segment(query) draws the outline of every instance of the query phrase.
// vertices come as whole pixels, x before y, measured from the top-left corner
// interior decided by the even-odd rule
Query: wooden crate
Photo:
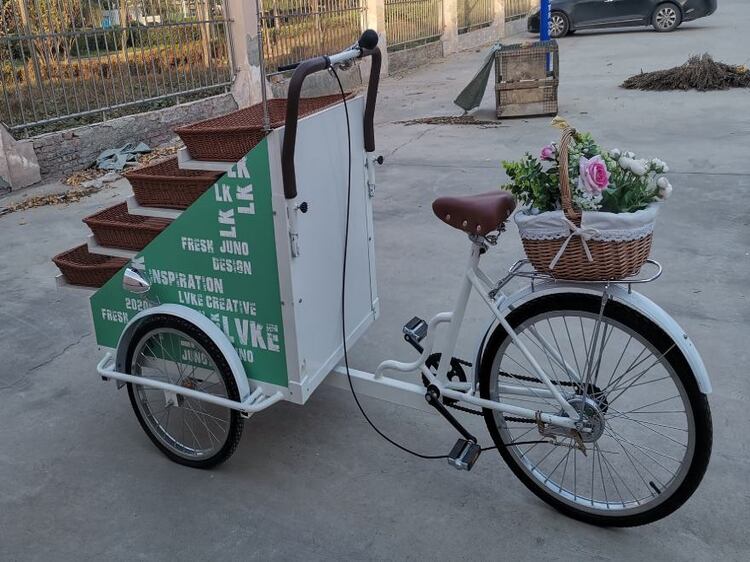
[[[549,41],[509,45],[505,45],[495,54],[496,98],[496,110],[498,118],[550,115],[556,115],[558,111],[559,57],[557,41]]]

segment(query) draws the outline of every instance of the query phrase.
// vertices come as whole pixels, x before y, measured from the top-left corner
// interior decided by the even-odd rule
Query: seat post
[[[481,256],[486,250],[486,243],[483,236],[472,234],[468,236],[472,243],[470,256],[467,264],[465,273],[461,284],[461,288],[451,315],[451,319],[448,325],[448,332],[445,342],[445,346],[440,357],[447,358],[454,357],[459,333],[465,314],[468,302],[473,286],[470,274],[477,268]],[[441,360],[438,367],[438,378],[441,380],[446,380],[447,373],[450,368],[450,360]]]

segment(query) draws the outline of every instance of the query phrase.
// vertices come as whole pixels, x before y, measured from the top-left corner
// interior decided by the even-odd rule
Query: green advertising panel
[[[220,327],[235,347],[250,378],[287,387],[287,373],[272,208],[272,194],[267,145],[265,139],[207,191],[131,261],[131,267],[140,271],[151,284],[147,299],[122,290],[122,271],[116,275],[90,298],[98,345],[115,348],[122,332],[130,319],[143,309],[156,304],[180,304],[199,311]]]

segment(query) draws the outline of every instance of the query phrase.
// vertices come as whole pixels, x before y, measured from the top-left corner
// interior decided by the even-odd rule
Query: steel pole
[[[546,41],[550,39],[550,30],[549,28],[550,24],[551,4],[550,0],[541,0],[540,9],[540,41]]]

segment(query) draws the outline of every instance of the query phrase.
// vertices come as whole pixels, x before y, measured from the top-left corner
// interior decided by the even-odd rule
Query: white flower
[[[647,167],[643,160],[631,160],[629,168],[631,172],[637,176],[644,176],[647,171]]]
[[[623,157],[624,156],[628,158],[631,159],[635,158],[635,154],[632,152],[628,151],[623,153]]]
[[[622,156],[619,160],[618,162],[621,168],[625,170],[629,170],[633,160],[625,156]]]
[[[670,171],[670,170],[667,164],[663,162],[662,163],[662,170],[661,168],[662,173],[666,173]]]
[[[609,151],[610,156],[615,159],[619,159],[621,155],[621,151],[619,149],[615,148]]]
[[[659,195],[661,199],[666,200],[671,194],[673,189],[667,178],[662,176],[657,181],[657,185],[659,188]]]

